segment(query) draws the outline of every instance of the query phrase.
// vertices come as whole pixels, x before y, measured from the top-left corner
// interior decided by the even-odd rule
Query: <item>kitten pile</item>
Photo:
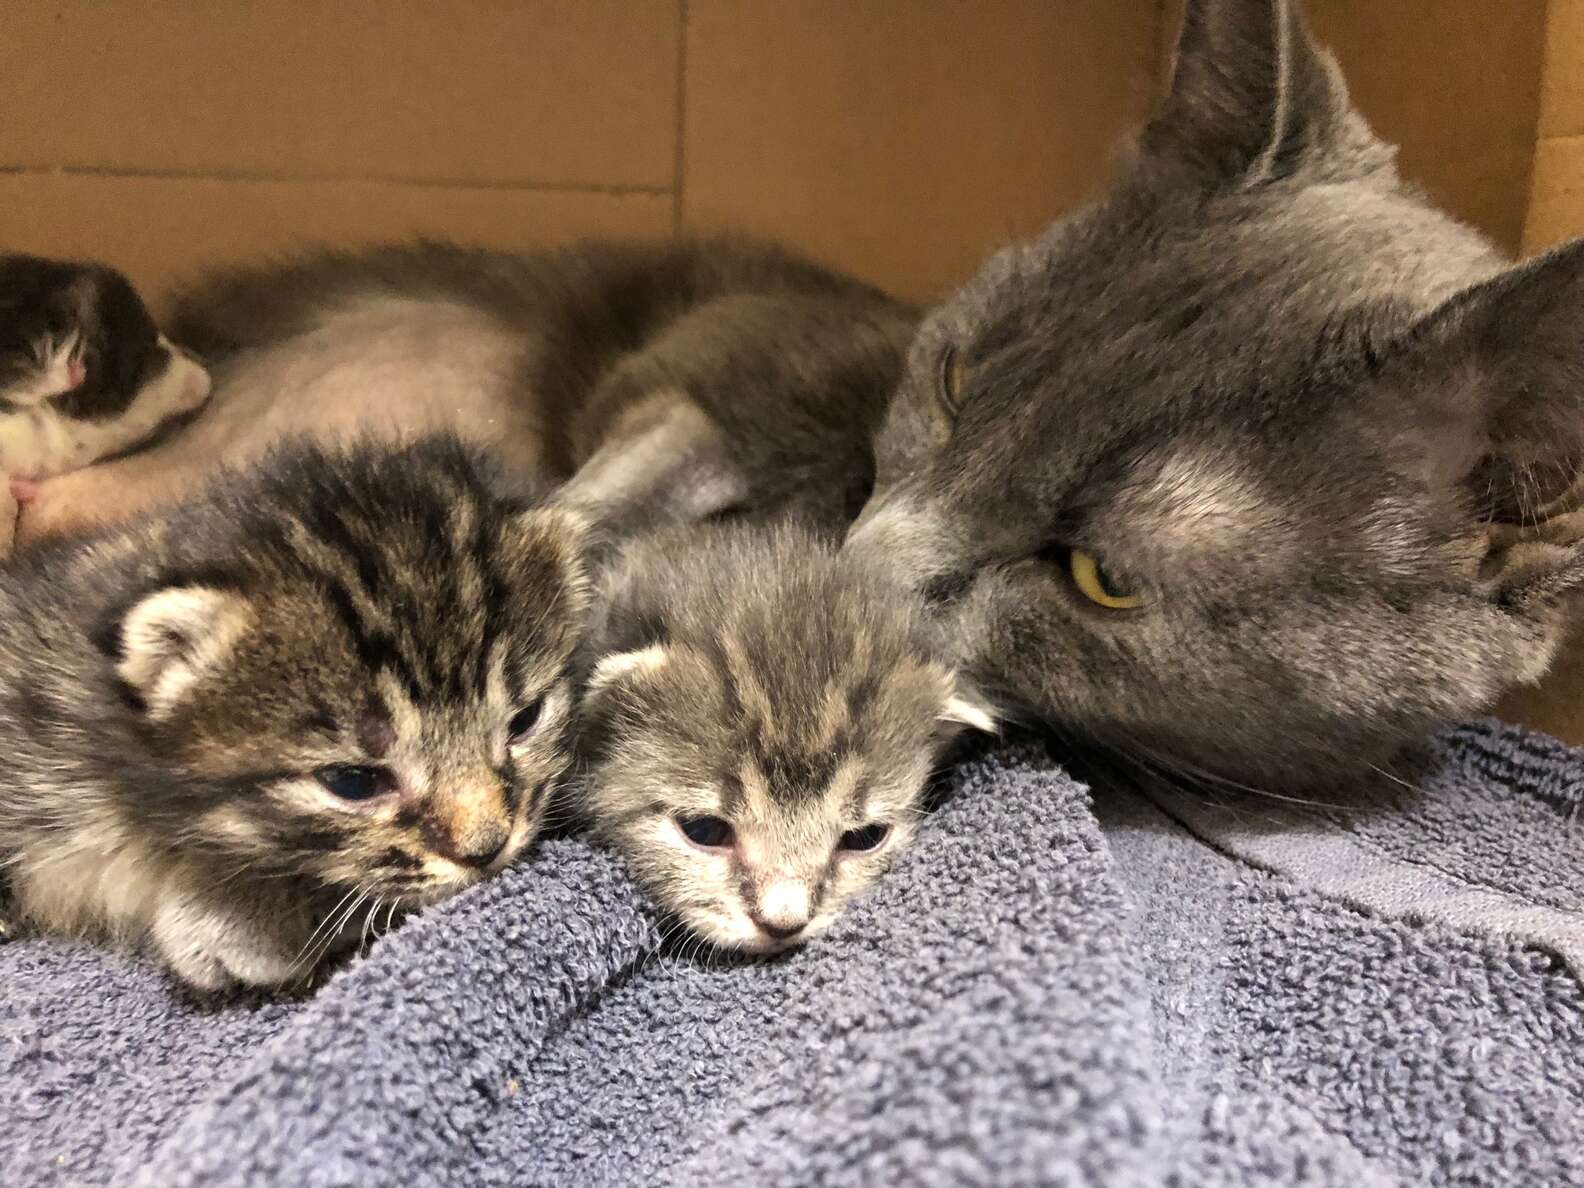
[[[1170,92],[1107,192],[1030,244],[1010,246],[925,320],[873,289],[773,248],[734,241],[590,246],[521,257],[429,245],[340,254],[234,275],[188,296],[179,336],[216,362],[216,396],[186,436],[79,476],[103,509],[188,501],[22,561],[0,580],[0,740],[13,757],[0,782],[0,852],[20,916],[41,927],[125,936],[150,945],[190,983],[280,982],[352,933],[484,877],[525,848],[578,751],[566,806],[615,847],[676,922],[717,946],[769,951],[814,935],[908,838],[928,776],[960,729],[994,725],[981,695],[1147,771],[1219,789],[1319,788],[1383,765],[1440,723],[1479,712],[1550,665],[1584,581],[1581,501],[1584,243],[1517,267],[1404,184],[1292,0],[1188,0]],[[0,270],[0,465],[29,476],[126,448],[208,389],[114,273],[10,257]],[[559,510],[499,496],[458,443],[404,444],[418,428],[460,434],[557,497]],[[285,425],[321,442],[365,431],[364,447],[269,452]]]

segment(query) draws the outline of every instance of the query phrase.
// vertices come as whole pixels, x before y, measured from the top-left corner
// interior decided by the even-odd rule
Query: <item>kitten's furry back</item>
[[[285,432],[330,439],[352,430],[397,436],[426,428],[454,431],[551,483],[579,474],[577,497],[607,515],[704,515],[730,505],[749,512],[795,504],[832,522],[850,520],[872,482],[871,440],[898,375],[915,314],[880,292],[767,244],[724,238],[647,243],[589,242],[543,253],[511,254],[430,243],[305,255],[295,262],[222,273],[178,299],[174,333],[215,367],[217,388],[210,408],[190,429],[154,452],[40,495],[30,535],[93,508],[171,499],[189,488],[214,456],[241,463]]]

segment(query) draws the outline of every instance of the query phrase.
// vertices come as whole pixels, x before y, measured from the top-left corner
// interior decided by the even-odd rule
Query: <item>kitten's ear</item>
[[[247,600],[235,593],[201,586],[173,586],[145,596],[125,612],[112,636],[117,675],[136,693],[149,717],[158,720],[170,717],[196,683],[225,662],[253,619]]]
[[[696,521],[724,512],[748,496],[750,485],[722,428],[681,393],[661,393],[624,416],[621,424],[557,494],[556,504],[579,511],[600,527],[599,538],[611,547],[649,528],[667,523]]]
[[[937,717],[939,721],[989,734],[999,734],[999,723],[997,711],[974,689],[959,677],[951,677],[952,690]]]
[[[589,556],[595,529],[586,516],[573,509],[554,506],[537,506],[517,513],[506,527],[500,547],[500,561],[511,568],[521,585],[517,596],[527,604],[543,607],[569,605],[573,615],[581,617],[593,599]]]
[[[1511,604],[1550,598],[1584,580],[1584,240],[1580,240],[1458,294],[1414,327],[1407,346],[1386,362],[1385,375],[1424,410],[1427,436],[1462,443],[1448,455],[1487,543],[1482,575]]]
[[[1313,40],[1297,0],[1187,0],[1169,90],[1161,109],[1141,135],[1141,148],[1147,160],[1174,167],[1213,185],[1254,185],[1284,178],[1324,163],[1323,173],[1341,171],[1355,152],[1380,160],[1389,158],[1352,107],[1336,61]]]
[[[587,683],[584,695],[590,699],[599,697],[620,683],[643,675],[660,671],[669,662],[669,653],[663,644],[652,644],[640,649],[606,655],[596,663]]]

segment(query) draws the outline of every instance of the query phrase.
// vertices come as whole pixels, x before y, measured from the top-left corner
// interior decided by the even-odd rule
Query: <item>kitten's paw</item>
[[[152,925],[153,944],[166,964],[180,979],[199,990],[216,991],[236,986],[276,986],[288,981],[297,973],[292,954],[268,931],[255,920],[225,909],[199,904],[183,897],[169,897],[161,906]]]

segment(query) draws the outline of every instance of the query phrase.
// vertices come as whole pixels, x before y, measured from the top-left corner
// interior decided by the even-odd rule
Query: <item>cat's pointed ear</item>
[[[1385,367],[1394,387],[1424,409],[1424,435],[1460,444],[1445,450],[1486,543],[1481,575],[1509,603],[1549,599],[1584,581],[1584,240],[1579,240],[1459,293],[1419,323]]]
[[[1384,153],[1351,106],[1337,63],[1312,38],[1298,0],[1187,0],[1168,93],[1160,110],[1141,135],[1144,158],[1185,171],[1210,185],[1253,185],[1278,180],[1324,163],[1329,173],[1339,171],[1350,155],[1374,148],[1373,157]]]
[[[136,695],[150,719],[167,719],[178,709],[193,686],[225,663],[252,621],[251,610],[240,594],[204,586],[180,585],[160,589],[141,598],[122,615],[108,639],[117,674]]]
[[[535,506],[517,513],[507,526],[498,548],[498,563],[510,568],[519,581],[518,597],[528,604],[547,608],[553,605],[566,607],[572,617],[581,618],[593,597],[590,554],[595,530],[586,515],[574,509],[557,506]]]

